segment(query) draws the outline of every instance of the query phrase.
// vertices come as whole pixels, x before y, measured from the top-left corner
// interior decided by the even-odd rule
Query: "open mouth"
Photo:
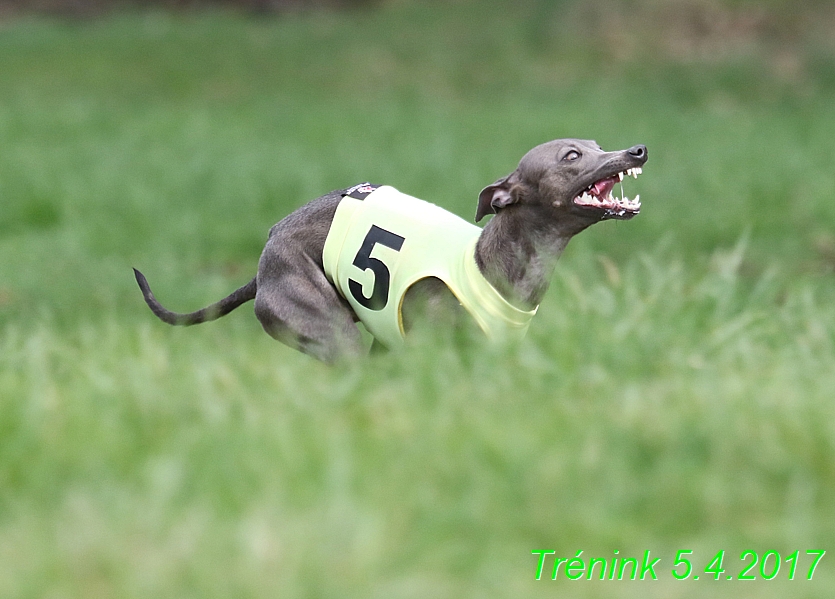
[[[603,218],[629,219],[639,213],[641,206],[639,195],[636,195],[634,199],[629,199],[623,192],[622,182],[625,177],[630,176],[637,179],[643,170],[639,167],[635,167],[600,180],[591,185],[574,198],[574,204],[582,208],[595,209],[604,212]],[[615,186],[620,183],[621,197],[617,197],[612,194]]]

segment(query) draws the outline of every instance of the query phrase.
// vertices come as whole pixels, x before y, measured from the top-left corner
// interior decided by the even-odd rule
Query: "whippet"
[[[327,362],[368,352],[356,323],[361,320],[378,341],[389,347],[402,339],[422,310],[468,313],[490,338],[521,337],[547,289],[557,260],[572,237],[591,225],[605,219],[630,219],[641,211],[639,198],[618,197],[612,192],[625,177],[639,175],[647,159],[647,148],[641,144],[622,151],[605,152],[592,140],[561,139],[538,145],[523,156],[516,170],[480,191],[475,221],[494,214],[483,230],[436,206],[401,193],[391,187],[363,184],[329,193],[302,206],[272,227],[254,278],[222,300],[196,312],[181,315],[167,310],[155,299],[144,276],[134,268],[136,279],[151,310],[164,322],[175,325],[190,325],[217,319],[254,298],[256,315],[266,332],[281,342]]]

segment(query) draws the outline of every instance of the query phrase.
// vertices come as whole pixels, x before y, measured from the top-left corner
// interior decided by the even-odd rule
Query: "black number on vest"
[[[353,261],[353,265],[363,270],[371,269],[374,274],[374,282],[371,297],[364,297],[361,283],[348,278],[349,290],[359,304],[371,310],[378,311],[383,309],[388,301],[390,281],[390,271],[380,259],[369,257],[376,244],[380,244],[400,252],[405,239],[400,236],[374,225],[372,225]]]

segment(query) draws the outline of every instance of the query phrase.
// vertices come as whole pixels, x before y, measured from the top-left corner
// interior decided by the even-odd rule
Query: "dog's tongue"
[[[609,178],[601,180],[595,183],[592,188],[592,193],[599,198],[607,198],[614,186],[618,181],[617,175]]]

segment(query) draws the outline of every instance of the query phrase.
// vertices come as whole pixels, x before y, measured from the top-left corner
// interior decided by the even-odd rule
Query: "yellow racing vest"
[[[402,193],[390,186],[377,186],[365,183],[346,190],[338,206],[324,246],[323,259],[325,274],[342,297],[346,299],[368,331],[385,346],[392,347],[402,343],[405,334],[401,312],[403,299],[407,291],[415,282],[428,277],[435,277],[443,281],[490,339],[500,341],[519,339],[523,337],[536,310],[524,311],[513,306],[498,293],[482,275],[475,261],[475,246],[481,232],[480,228],[435,205]]]

